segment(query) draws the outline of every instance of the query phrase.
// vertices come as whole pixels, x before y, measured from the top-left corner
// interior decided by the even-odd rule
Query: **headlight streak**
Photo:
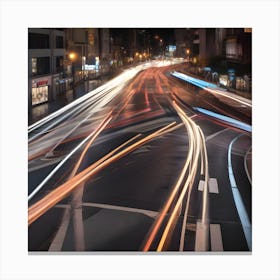
[[[174,208],[171,213],[171,215],[165,228],[158,246],[156,251],[163,251],[165,243],[168,237],[168,236],[172,234],[171,230],[172,226],[178,218],[178,212],[182,204],[188,188],[191,193],[191,182],[193,182],[196,176],[199,157],[202,143],[201,138],[198,131],[198,128],[194,122],[190,120],[187,116],[178,106],[174,101],[174,106],[185,125],[187,127],[190,125],[192,133],[188,136],[190,137],[193,149],[190,153],[192,157],[192,162],[190,166],[189,173],[190,173],[185,183],[178,199]]]
[[[55,237],[48,251],[61,251],[62,246],[66,233],[67,229],[64,228],[69,226],[70,218],[69,210],[72,208],[73,214],[73,224],[77,225],[74,227],[75,245],[75,249],[79,251],[84,250],[84,244],[83,223],[81,223],[82,219],[82,212],[79,210],[82,209],[82,194],[84,187],[84,181],[79,187],[73,191],[73,196],[72,200],[71,207],[69,207],[64,210],[64,214],[59,228]],[[122,148],[128,144],[141,136],[141,134],[137,134],[137,135],[133,137],[106,155],[95,163],[96,167],[100,163],[109,158],[115,153]],[[73,172],[73,176],[69,177],[69,179],[75,175]]]
[[[60,139],[61,137],[61,131],[62,127],[64,127],[68,129],[66,130],[72,129],[74,123],[74,127],[75,125],[75,121],[76,120],[72,119],[70,120],[66,120],[66,124],[62,124],[59,126],[54,128],[46,134],[42,136],[38,139],[33,139],[32,143],[29,143],[29,157],[28,159],[29,161],[41,155],[46,152],[47,152],[48,148],[52,146],[57,144],[57,138]],[[79,113],[81,113],[86,116],[87,119],[89,113],[92,116],[96,111],[95,106],[93,109],[93,103],[91,100],[90,104],[83,104],[80,106]],[[100,102],[104,102],[101,104],[103,107],[103,103],[108,101],[108,98],[112,99],[114,95],[112,94],[117,94],[119,90],[118,86],[114,90],[106,91],[107,96],[109,92],[113,95],[109,97],[104,101],[102,98],[98,104],[100,106]],[[35,138],[46,132],[48,129],[52,129],[49,126],[42,131],[38,134],[34,136]],[[82,114],[81,116],[77,116],[77,120],[82,117]],[[80,137],[84,137],[83,133]],[[46,147],[43,150],[42,147]],[[37,151],[39,148],[39,152]],[[94,105],[97,106],[97,104]],[[70,141],[70,139],[67,140]]]
[[[72,114],[80,109],[80,107],[77,107],[75,108],[71,111],[65,114],[61,117],[55,121],[53,122],[48,126],[33,136],[28,139],[28,143],[32,142],[33,141],[43,134],[49,131],[55,126],[60,123],[64,120],[69,116],[72,115]]]
[[[74,233],[75,247],[76,251],[84,251],[85,247],[84,229],[82,209],[82,200],[84,189],[84,183],[82,183],[79,188],[75,189],[72,196],[71,207],[73,215],[73,225]],[[72,171],[68,179],[69,179],[75,176],[88,150],[96,138],[100,133],[112,119],[112,115],[111,117],[112,112],[110,112],[108,121],[104,125],[99,131],[101,131],[97,134],[93,135],[93,136],[88,142],[81,154]],[[65,216],[69,218],[71,217],[67,215],[68,211],[66,208],[64,218]]]
[[[89,99],[91,98],[91,96],[98,93],[104,89],[104,86],[101,86],[88,94],[83,96],[67,105],[51,114],[44,118],[33,124],[28,127],[28,133],[29,133],[39,128],[43,125],[50,121],[58,116],[63,114],[74,107],[79,105],[80,103],[85,102]]]
[[[46,157],[49,157],[47,156],[52,155],[53,151],[67,138],[80,126],[91,117],[93,113],[90,114],[76,125],[66,134],[64,135],[63,136],[48,152],[46,155]]]
[[[226,122],[226,123],[238,128],[244,130],[248,132],[252,132],[252,126],[237,120],[214,112],[207,110],[203,108],[198,107],[194,107],[192,108],[202,113],[208,115],[212,117],[220,120]]]
[[[123,86],[122,85],[118,85],[114,87],[107,90],[103,92],[103,91],[87,100],[84,103],[80,104],[72,110],[61,116],[61,117],[57,119],[45,128],[40,131],[36,134],[32,136],[28,139],[28,143],[32,142],[43,134],[50,131],[52,129],[57,125],[69,117],[74,117],[78,114],[83,113],[86,108],[92,106],[91,110],[93,113],[97,112],[110,101],[111,101],[120,90]]]
[[[199,126],[198,128],[202,141],[202,145],[203,157],[200,158],[203,159],[204,159],[205,165],[205,174],[204,172],[205,178],[204,183],[203,194],[203,198],[202,217],[202,222],[203,224],[207,224],[208,222],[208,192],[209,174],[208,159],[206,145],[205,138],[203,133]]]
[[[187,217],[190,203],[190,199],[193,187],[195,176],[194,177],[193,175],[192,180],[190,183],[191,188],[188,192],[187,201],[186,203],[184,215],[180,241],[179,251],[184,251],[184,247],[186,231],[187,223]],[[207,161],[207,153],[206,155],[203,153],[204,149],[200,149],[201,167],[201,169],[200,174],[203,175],[204,174],[205,176],[205,172],[206,168],[208,171],[208,167],[204,161]],[[202,142],[205,144],[205,141],[204,136],[200,128],[198,127],[199,130],[201,135]],[[208,182],[208,179],[205,179],[205,185],[207,184],[206,182]]]
[[[252,187],[252,181],[251,177],[249,173],[247,161],[248,156],[250,152],[251,150],[252,152],[252,145],[247,151],[244,157],[244,168],[246,172],[247,177]]]
[[[105,91],[109,90],[117,86],[121,86],[124,87],[126,83],[134,77],[141,71],[150,67],[154,67],[154,63],[152,63],[145,65],[143,64],[136,67],[132,68],[126,70],[118,76],[101,86],[88,93],[67,105],[39,121],[33,124],[28,127],[28,133],[29,133],[47,123],[57,117],[64,114],[66,112],[81,103],[82,104],[92,98],[92,97],[95,98],[95,96],[101,93],[101,94]]]
[[[220,95],[227,98],[231,99],[237,102],[252,108],[252,104],[250,100],[237,96],[232,93],[223,91],[224,90],[220,89],[215,85],[211,83],[206,82],[202,80],[189,76],[185,74],[174,71],[171,75],[190,83],[211,93],[215,95]]]
[[[156,250],[159,252],[167,249],[169,240],[170,240],[174,229],[180,214],[184,199],[188,190],[188,193],[184,215],[182,231],[181,232],[180,245],[179,250],[184,251],[184,242],[188,211],[190,203],[190,197],[193,185],[197,172],[199,157],[201,157],[201,167],[200,172],[205,174],[205,192],[203,198],[203,205],[202,210],[203,222],[207,224],[207,201],[208,169],[208,165],[205,141],[203,134],[199,127],[195,124],[177,104],[174,100],[172,104],[183,122],[187,130],[189,142],[189,151],[184,166],[176,183],[164,206],[151,229],[145,242],[142,250],[146,252],[150,250],[151,246],[163,223],[171,206],[175,201],[176,196],[185,177],[186,179],[175,205],[171,211],[171,214],[164,229],[160,240]],[[188,176],[186,176],[187,170],[189,170]]]
[[[177,182],[172,190],[172,191],[158,217],[154,224],[152,229],[148,236],[148,237],[143,247],[143,251],[149,251],[150,248],[163,222],[164,218],[165,218],[170,207],[176,196],[177,192],[178,192],[186,173],[191,160],[192,154],[193,145],[190,145],[189,151],[183,168],[177,181]],[[190,128],[189,123],[186,123],[189,136],[192,133]],[[188,138],[191,139],[191,137]]]
[[[120,152],[104,160],[104,158],[97,162],[98,165],[95,163],[79,173],[75,176],[52,191],[40,200],[28,208],[28,225],[32,224],[36,220],[52,207],[64,198],[79,185],[101,170],[106,167],[113,162],[117,160],[141,146],[157,137],[162,135],[164,131],[167,131],[177,123],[173,122],[168,125],[156,131],[124,149]]]
[[[95,139],[101,132],[106,126],[110,121],[112,117],[111,116],[111,112],[101,123],[92,133],[81,142],[56,166],[40,184],[34,189],[28,197],[28,201],[30,201],[42,188],[46,183],[61,167],[76,151],[80,149],[84,143],[85,143],[92,137]]]

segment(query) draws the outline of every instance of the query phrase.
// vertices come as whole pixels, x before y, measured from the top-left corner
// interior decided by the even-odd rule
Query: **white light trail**
[[[177,122],[173,122],[169,124],[138,141],[127,147],[118,153],[113,155],[109,157],[105,156],[97,162],[93,164],[76,175],[52,191],[39,201],[34,204],[28,208],[28,224],[31,224],[42,215],[61,200],[65,197],[78,186],[92,176],[113,162],[121,158],[127,154],[135,150],[139,147],[157,137],[161,136],[165,130],[167,134],[170,128],[174,126]]]
[[[234,119],[227,116],[222,115],[205,109],[204,108],[194,107],[192,107],[196,110],[202,113],[210,116],[223,121],[233,126],[249,132],[252,132],[252,126],[242,122]]]
[[[130,69],[125,70],[118,76],[101,86],[88,93],[67,105],[39,121],[33,124],[28,127],[28,133],[32,132],[33,130],[37,129],[48,122],[62,115],[68,111],[71,110],[78,105],[81,104],[86,101],[91,101],[92,96],[94,98],[99,95],[109,91],[116,87],[120,89],[125,86],[127,82],[131,80],[134,77],[141,71],[150,67],[154,67],[154,63],[145,63],[147,64],[142,64]],[[103,105],[107,103],[105,102],[101,104]],[[112,98],[109,98],[108,102]],[[68,113],[71,114],[71,112]]]
[[[95,137],[97,137],[104,127],[108,124],[111,119],[111,116],[110,118],[106,118],[104,122],[103,120],[102,122],[97,129],[96,129],[88,136],[75,147],[59,164],[55,167],[41,183],[34,189],[28,197],[28,201],[32,199],[42,188],[49,180],[65,163],[70,157],[84,145],[89,139],[95,135]]]
[[[228,170],[230,182],[234,200],[237,210],[242,226],[243,230],[247,243],[248,247],[251,252],[252,249],[252,230],[250,221],[245,207],[236,183],[232,167],[231,155],[232,147],[234,143],[238,138],[242,136],[243,135],[239,135],[233,139],[230,144],[228,150]]]
[[[200,79],[195,78],[185,74],[174,71],[171,75],[190,83],[211,93],[215,95],[219,95],[233,100],[249,107],[252,107],[252,101],[250,100],[230,92],[228,92],[217,86],[215,84],[209,83]]]

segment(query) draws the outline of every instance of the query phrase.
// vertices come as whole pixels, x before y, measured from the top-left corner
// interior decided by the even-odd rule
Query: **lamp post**
[[[189,59],[190,49],[187,48],[186,51],[187,56],[187,60],[189,63]]]
[[[76,59],[77,55],[73,52],[72,52],[70,53],[69,54],[69,58],[71,62],[71,68],[72,76],[73,82],[72,80],[73,86],[74,89],[75,79],[75,67],[74,63]]]

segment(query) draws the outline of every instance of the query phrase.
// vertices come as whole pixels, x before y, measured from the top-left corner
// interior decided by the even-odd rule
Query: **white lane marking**
[[[211,251],[223,251],[223,246],[221,230],[220,224],[210,224],[210,237],[211,247]]]
[[[209,193],[214,193],[218,194],[219,193],[217,179],[215,178],[210,178],[209,181]],[[204,186],[205,182],[204,180],[200,180],[199,182],[198,189],[199,191],[203,191],[204,190]]]
[[[219,131],[206,137],[205,140],[206,141],[210,140],[215,137],[222,133],[223,133],[228,130],[229,130],[229,128],[225,128],[225,129]]]
[[[148,216],[154,218],[159,214],[158,212],[149,210],[134,208],[120,206],[104,204],[94,203],[85,202],[82,204],[83,206],[96,207],[106,209],[116,210],[123,211],[138,213],[140,213]]]
[[[252,230],[250,221],[246,210],[240,194],[237,186],[233,172],[231,160],[231,155],[232,147],[233,143],[243,134],[240,134],[232,140],[229,146],[228,151],[228,169],[229,177],[233,195],[234,200],[237,210],[242,226],[249,250],[251,251],[252,247]]]
[[[65,238],[69,224],[70,220],[71,209],[70,205],[65,205],[65,210],[62,220],[62,222],[50,246],[48,251],[61,251]]]
[[[59,208],[64,208],[65,210],[64,217],[63,215],[62,223],[50,247],[49,246],[49,251],[61,251],[63,244],[67,231],[69,224],[71,215],[71,206],[69,205],[62,204],[58,204],[54,207]],[[111,205],[95,203],[89,203],[83,202],[82,206],[92,207],[96,207],[98,208],[115,210],[124,211],[143,214],[152,218],[155,218],[159,213],[155,211],[148,210],[135,208],[131,208],[127,207]]]
[[[195,247],[195,251],[207,251],[208,249],[208,242],[209,226],[200,222],[197,222],[196,227],[196,232]]]
[[[198,189],[199,191],[203,191],[204,187],[204,180],[200,180],[199,182]]]
[[[90,114],[77,124],[69,131],[65,134],[63,136],[51,149],[46,155],[46,157],[51,156],[53,155],[53,151],[69,136],[83,123],[89,119],[92,115],[94,113],[92,113]]]
[[[216,178],[210,178],[209,181],[209,191],[210,193],[214,193],[218,194],[219,192],[218,187],[218,183]]]
[[[251,185],[252,185],[251,177],[248,170],[247,161],[248,156],[252,148],[251,146],[246,153],[244,159],[244,166],[246,173],[246,174]]]

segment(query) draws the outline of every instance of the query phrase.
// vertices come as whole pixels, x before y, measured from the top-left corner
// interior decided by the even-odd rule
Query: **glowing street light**
[[[72,52],[72,53],[69,54],[69,57],[71,61],[75,60],[76,56],[76,54]]]
[[[75,68],[74,63],[77,57],[76,53],[72,52],[70,53],[69,54],[69,58],[71,62],[71,69],[73,80],[73,86],[74,88],[75,80]]]
[[[187,58],[188,62],[189,61],[190,49],[188,47],[186,50]]]

